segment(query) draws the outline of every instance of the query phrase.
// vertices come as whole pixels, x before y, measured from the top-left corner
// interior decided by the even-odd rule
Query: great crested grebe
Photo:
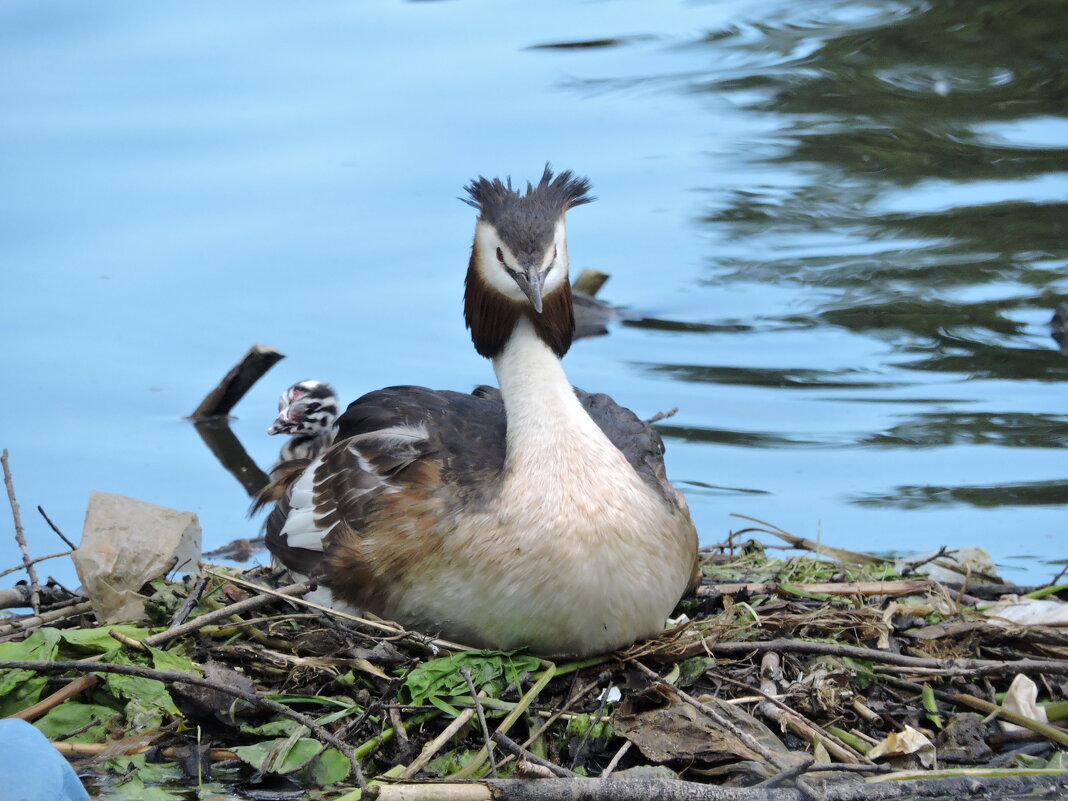
[[[564,220],[567,209],[591,201],[588,181],[567,171],[554,176],[547,165],[541,180],[521,193],[508,182],[478,178],[465,187],[468,203],[480,211],[465,284],[465,316],[477,353],[491,359],[501,390],[483,387],[470,394],[408,386],[379,389],[356,400],[338,420],[334,444],[301,470],[301,461],[280,470],[281,497],[266,521],[266,544],[281,562],[327,586],[337,602],[386,617],[418,630],[480,647],[519,648],[550,657],[600,654],[659,632],[676,603],[697,578],[696,533],[684,500],[665,479],[661,438],[631,412],[608,398],[572,388],[559,361],[571,344],[574,324]]]
[[[299,459],[312,459],[321,454],[334,439],[339,408],[335,390],[328,384],[315,380],[305,380],[292,385],[281,394],[278,405],[279,412],[276,419],[267,430],[270,435],[285,433],[292,438],[282,446],[276,466],[284,462]]]

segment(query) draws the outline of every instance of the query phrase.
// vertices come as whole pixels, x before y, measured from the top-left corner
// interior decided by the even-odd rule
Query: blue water
[[[90,490],[115,492],[199,514],[206,550],[258,531],[244,516],[248,497],[183,418],[253,342],[269,343],[288,355],[236,406],[233,429],[257,463],[269,466],[281,444],[265,434],[281,388],[309,376],[332,381],[346,398],[395,382],[463,390],[493,379],[489,365],[473,352],[462,324],[459,299],[474,215],[455,198],[475,174],[537,177],[545,160],[590,176],[600,200],[569,215],[571,263],[612,274],[601,296],[629,310],[608,336],[578,342],[565,363],[575,385],[609,393],[644,416],[677,406],[679,414],[663,422],[670,477],[687,493],[703,542],[718,542],[748,514],[826,543],[862,550],[899,551],[974,544],[988,548],[1013,581],[1045,581],[1064,557],[1068,362],[1048,335],[1047,320],[1068,292],[1068,131],[1065,29],[1044,2],[667,2],[554,0],[524,5],[489,2],[149,3],[7,0],[0,8],[0,377],[5,401],[0,446],[8,448],[31,551],[43,555],[63,546],[34,511],[39,503],[69,536],[78,538]],[[0,568],[18,561],[8,522],[0,530]],[[39,568],[68,582],[74,571],[64,559]]]

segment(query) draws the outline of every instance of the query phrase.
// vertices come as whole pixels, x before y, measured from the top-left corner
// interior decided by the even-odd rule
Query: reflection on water
[[[905,509],[914,509],[926,506],[963,503],[979,507],[1046,505],[1068,505],[1068,481],[1046,481],[1014,484],[1004,484],[992,487],[972,486],[945,487],[928,485],[920,487],[914,486],[897,487],[891,494],[858,498],[857,503],[866,505],[889,506]]]
[[[498,19],[477,2],[324,4],[314,19],[287,5],[194,4],[195,10],[124,3],[103,6],[11,0],[0,13],[0,102],[11,111],[0,128],[7,184],[0,197],[5,236],[4,340],[26,343],[0,354],[0,370],[31,385],[38,425],[5,430],[24,507],[39,503],[76,531],[89,488],[122,492],[201,514],[208,548],[256,531],[243,517],[246,496],[179,419],[249,344],[265,340],[290,355],[237,408],[234,432],[262,467],[276,454],[264,431],[282,387],[312,376],[336,383],[348,398],[385,384],[416,382],[461,390],[493,379],[470,350],[457,309],[471,218],[452,198],[471,175],[511,172],[523,181],[547,159],[590,175],[601,200],[569,219],[573,261],[613,274],[601,296],[626,307],[608,336],[577,343],[566,365],[576,385],[612,394],[644,416],[678,405],[679,415],[657,424],[668,442],[669,472],[687,492],[704,541],[720,540],[739,511],[845,547],[920,550],[936,545],[985,544],[1003,560],[1018,551],[1059,557],[1066,473],[1068,361],[1050,337],[1049,318],[1068,295],[1068,34],[1055,2],[722,0],[707,3],[555,0]],[[1008,526],[1028,539],[1005,543]]]
[[[758,368],[715,364],[647,366],[678,380],[795,389],[849,389],[825,401],[885,401],[877,390],[930,383],[914,371],[941,373],[939,392],[957,383],[961,390],[934,404],[901,401],[918,409],[880,430],[854,433],[853,446],[927,449],[960,444],[1037,449],[1063,448],[1068,427],[1061,403],[1029,411],[1030,382],[1064,382],[1068,363],[1035,329],[1068,291],[1064,271],[1068,249],[1068,96],[1068,31],[1053,21],[1054,3],[932,2],[900,6],[890,14],[862,4],[842,4],[789,19],[713,32],[702,39],[712,62],[728,62],[727,75],[677,79],[713,96],[729,95],[751,114],[772,118],[772,148],[753,161],[782,168],[781,181],[737,187],[711,200],[701,222],[728,246],[728,257],[712,255],[707,280],[712,285],[796,285],[790,313],[761,322],[844,329],[886,344],[878,362],[859,364],[828,359],[833,368],[799,369],[784,336],[781,363]],[[909,509],[948,504],[995,506],[1064,505],[1068,483],[1053,480],[978,486],[905,486],[853,495],[858,505]],[[718,429],[661,426],[668,436],[757,447],[810,444],[801,434],[725,433]],[[931,410],[953,401],[988,407],[982,411]],[[747,65],[723,58],[724,50],[751,54]],[[985,398],[981,381],[1013,382],[1013,393],[995,384]],[[786,57],[768,63],[775,51]]]

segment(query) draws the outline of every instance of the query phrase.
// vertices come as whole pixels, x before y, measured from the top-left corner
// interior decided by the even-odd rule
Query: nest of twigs
[[[1064,753],[1068,735],[1059,725],[1068,674],[1068,637],[1058,628],[1001,626],[976,610],[1009,588],[957,587],[895,575],[878,559],[861,566],[818,556],[770,557],[761,547],[703,549],[704,585],[680,605],[681,620],[657,638],[600,658],[556,664],[522,653],[472,651],[382,621],[345,615],[305,600],[309,587],[263,567],[244,571],[207,565],[182,581],[159,580],[146,589],[146,622],[98,627],[83,599],[55,589],[48,598],[60,612],[9,617],[0,626],[0,697],[3,713],[34,721],[102,798],[505,798],[525,799],[602,798],[874,798],[962,796],[993,788],[1002,796],[1035,788],[1066,787]],[[1018,674],[1033,679],[1048,715],[1046,724],[1015,714],[1001,700]]]

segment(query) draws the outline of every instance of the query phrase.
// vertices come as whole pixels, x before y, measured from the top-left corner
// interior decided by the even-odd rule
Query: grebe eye
[[[505,260],[504,259],[504,255],[502,249],[499,247],[497,247],[496,252],[496,257],[499,262],[503,264]]]

